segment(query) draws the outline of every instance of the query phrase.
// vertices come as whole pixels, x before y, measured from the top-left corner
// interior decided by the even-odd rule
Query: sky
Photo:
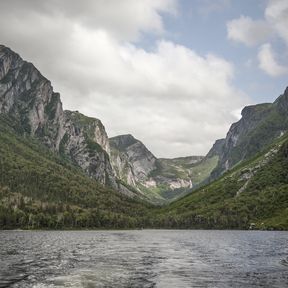
[[[205,155],[217,139],[224,138],[231,124],[239,119],[243,106],[266,102],[272,102],[282,93],[288,84],[288,0],[84,0],[80,1],[74,0],[0,0],[0,43],[6,45],[36,66],[46,78],[50,79],[55,91],[60,92],[64,109],[77,110],[86,115],[101,119],[110,137],[122,134],[131,134],[142,142],[158,157],[176,157],[192,155]]]

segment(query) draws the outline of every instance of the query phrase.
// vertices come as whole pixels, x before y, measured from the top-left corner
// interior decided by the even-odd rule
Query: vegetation
[[[0,127],[0,228],[68,228],[72,227],[87,228],[132,228],[144,226],[146,216],[151,208],[149,204],[126,197],[111,189],[105,188],[85,175],[81,171],[66,160],[50,152],[34,139],[17,135],[12,127],[14,123],[9,119],[1,116]]]
[[[52,229],[75,228],[132,228],[143,227],[166,228],[248,229],[253,222],[258,229],[288,229],[288,137],[284,135],[264,151],[257,154],[251,159],[238,165],[217,180],[192,192],[181,199],[163,207],[153,207],[149,204],[140,200],[126,197],[118,192],[100,185],[95,181],[87,176],[60,154],[54,154],[41,145],[34,138],[21,136],[14,131],[17,124],[12,119],[1,116],[0,123],[0,228]],[[161,197],[171,197],[163,194],[158,191],[153,191]],[[210,167],[214,165],[202,163]]]
[[[217,165],[218,161],[218,156],[209,157],[197,156],[191,156],[189,157],[183,157],[172,159],[165,159],[163,158],[157,159],[156,165],[156,169],[150,172],[149,176],[157,179],[157,177],[165,177],[172,180],[175,179],[182,179],[188,181],[192,181],[194,188],[201,184],[204,180],[208,178],[210,174]],[[159,204],[163,204],[174,201],[182,197],[191,192],[191,188],[181,187],[183,188],[171,189],[167,182],[166,186],[165,184],[157,185],[157,187],[150,187],[148,188],[141,186],[141,191],[145,191],[145,194],[150,195],[153,203]]]
[[[229,159],[229,164],[231,167],[244,160],[248,160],[268,145],[272,144],[279,135],[282,135],[288,128],[287,108],[281,108],[281,106],[285,104],[287,100],[285,95],[281,95],[274,103],[266,103],[245,107],[244,109],[246,116],[243,116],[241,120],[237,123],[239,131],[241,131],[239,135],[237,135],[238,138],[236,146],[229,147],[229,150],[224,151],[224,155],[229,156],[223,160]],[[212,173],[213,179],[217,178],[223,171],[224,167],[224,161],[217,164],[219,164]]]
[[[202,182],[209,177],[210,174],[217,165],[218,161],[218,156],[214,155],[216,156],[205,158],[201,161],[190,168],[191,170],[192,180],[193,184],[197,186],[198,185]]]
[[[195,191],[183,198],[159,210],[154,217],[158,222],[153,224],[158,227],[181,228],[187,228],[248,229],[252,222],[258,229],[288,229],[288,141],[287,136],[278,141],[261,154],[248,161],[242,163],[216,181],[201,188]]]

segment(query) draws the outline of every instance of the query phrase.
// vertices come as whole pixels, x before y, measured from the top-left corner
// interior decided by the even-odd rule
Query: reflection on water
[[[189,287],[288,287],[288,232],[234,231],[156,230],[142,230],[140,231],[5,231],[0,231],[0,287],[82,287],[86,288],[102,287]]]

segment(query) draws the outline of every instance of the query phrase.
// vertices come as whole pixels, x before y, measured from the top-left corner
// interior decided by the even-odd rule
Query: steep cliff
[[[110,163],[109,156],[110,151],[108,138],[103,125],[100,120],[87,117],[77,112],[63,111],[59,93],[55,93],[51,84],[32,64],[22,60],[20,56],[1,44],[0,49],[0,112],[9,115],[17,124],[17,128],[20,133],[36,137],[44,144],[52,150],[66,156],[85,171],[89,176],[94,178],[102,184],[117,187],[114,173]]]
[[[133,137],[133,136],[129,134],[127,135],[123,135],[110,138],[110,144],[112,149],[111,158],[113,166],[119,178],[124,180],[130,185],[134,185],[138,182],[145,182],[148,178],[150,172],[156,169],[156,157],[147,149],[143,143]]]
[[[219,151],[219,161],[218,165],[212,174],[212,178],[215,179],[225,171],[230,169],[238,163],[244,160],[252,157],[261,151],[266,146],[273,142],[277,138],[284,134],[288,129],[288,88],[286,88],[284,94],[278,97],[278,99],[273,103],[267,103],[250,106],[245,107],[242,111],[242,118],[237,122],[231,125],[223,144],[222,148]]]
[[[175,195],[180,195],[176,190],[180,188],[192,188],[191,173],[168,159],[158,159],[139,141],[130,135],[125,135],[108,139],[105,129],[100,120],[86,116],[76,111],[63,111],[59,93],[55,93],[51,84],[32,64],[25,61],[18,55],[5,46],[0,46],[0,113],[8,116],[12,119],[20,134],[32,136],[38,139],[51,150],[59,154],[81,168],[88,176],[95,179],[104,185],[108,185],[130,196],[147,197],[151,199],[157,198],[160,202],[165,200],[159,192],[170,190],[175,190]]]
[[[100,120],[86,116],[78,112],[64,111],[64,129],[65,133],[60,143],[59,151],[62,155],[66,155],[72,159],[72,161],[82,168],[85,173],[91,177],[96,179],[101,183],[105,185],[109,185],[116,188],[117,187],[114,173],[109,159],[110,149],[108,138],[104,127]]]
[[[194,173],[194,168],[203,160],[203,156],[195,156],[170,159],[157,159],[145,146],[142,142],[136,139],[131,135],[120,135],[110,139],[112,165],[118,178],[149,197],[153,201],[162,203],[163,202],[170,201],[184,195],[193,186],[192,179],[196,179],[199,172]],[[208,177],[211,171],[208,172]]]
[[[185,197],[174,202],[158,211],[158,215],[154,215],[154,219],[159,219],[158,227],[196,229],[194,228],[219,229],[249,229],[288,230],[288,179],[287,175],[288,167],[288,136],[286,132],[282,137],[275,139],[271,145],[267,146],[260,152],[251,159],[245,160],[218,179],[207,185],[194,191]]]
[[[135,198],[128,197],[109,187],[101,185],[98,181],[88,176],[79,168],[45,146],[37,139],[28,135],[22,135],[14,129],[14,121],[6,114],[0,114],[0,229],[64,229],[79,229],[106,228],[111,229],[144,227],[146,215],[150,215],[150,205]]]
[[[54,93],[50,81],[43,77],[37,69],[33,65],[22,60],[19,55],[13,52],[8,48],[0,45],[0,112],[7,114],[18,122],[23,132],[39,138],[50,148],[56,151],[59,149],[59,145],[64,133],[63,124],[63,113],[62,104],[58,93]]]

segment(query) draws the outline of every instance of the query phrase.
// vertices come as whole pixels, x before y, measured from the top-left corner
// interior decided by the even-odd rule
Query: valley
[[[259,229],[269,229],[288,230],[288,149],[287,131],[288,127],[288,89],[272,103],[261,104],[245,107],[242,111],[242,118],[231,126],[225,139],[217,140],[206,156],[190,156],[172,159],[158,158],[139,140],[129,134],[109,138],[103,124],[99,119],[88,117],[77,111],[63,110],[59,93],[54,92],[51,83],[30,63],[26,62],[17,54],[5,46],[0,46],[0,172],[0,225],[2,229],[17,228],[32,229],[45,228],[49,229],[96,228],[156,228]]]

